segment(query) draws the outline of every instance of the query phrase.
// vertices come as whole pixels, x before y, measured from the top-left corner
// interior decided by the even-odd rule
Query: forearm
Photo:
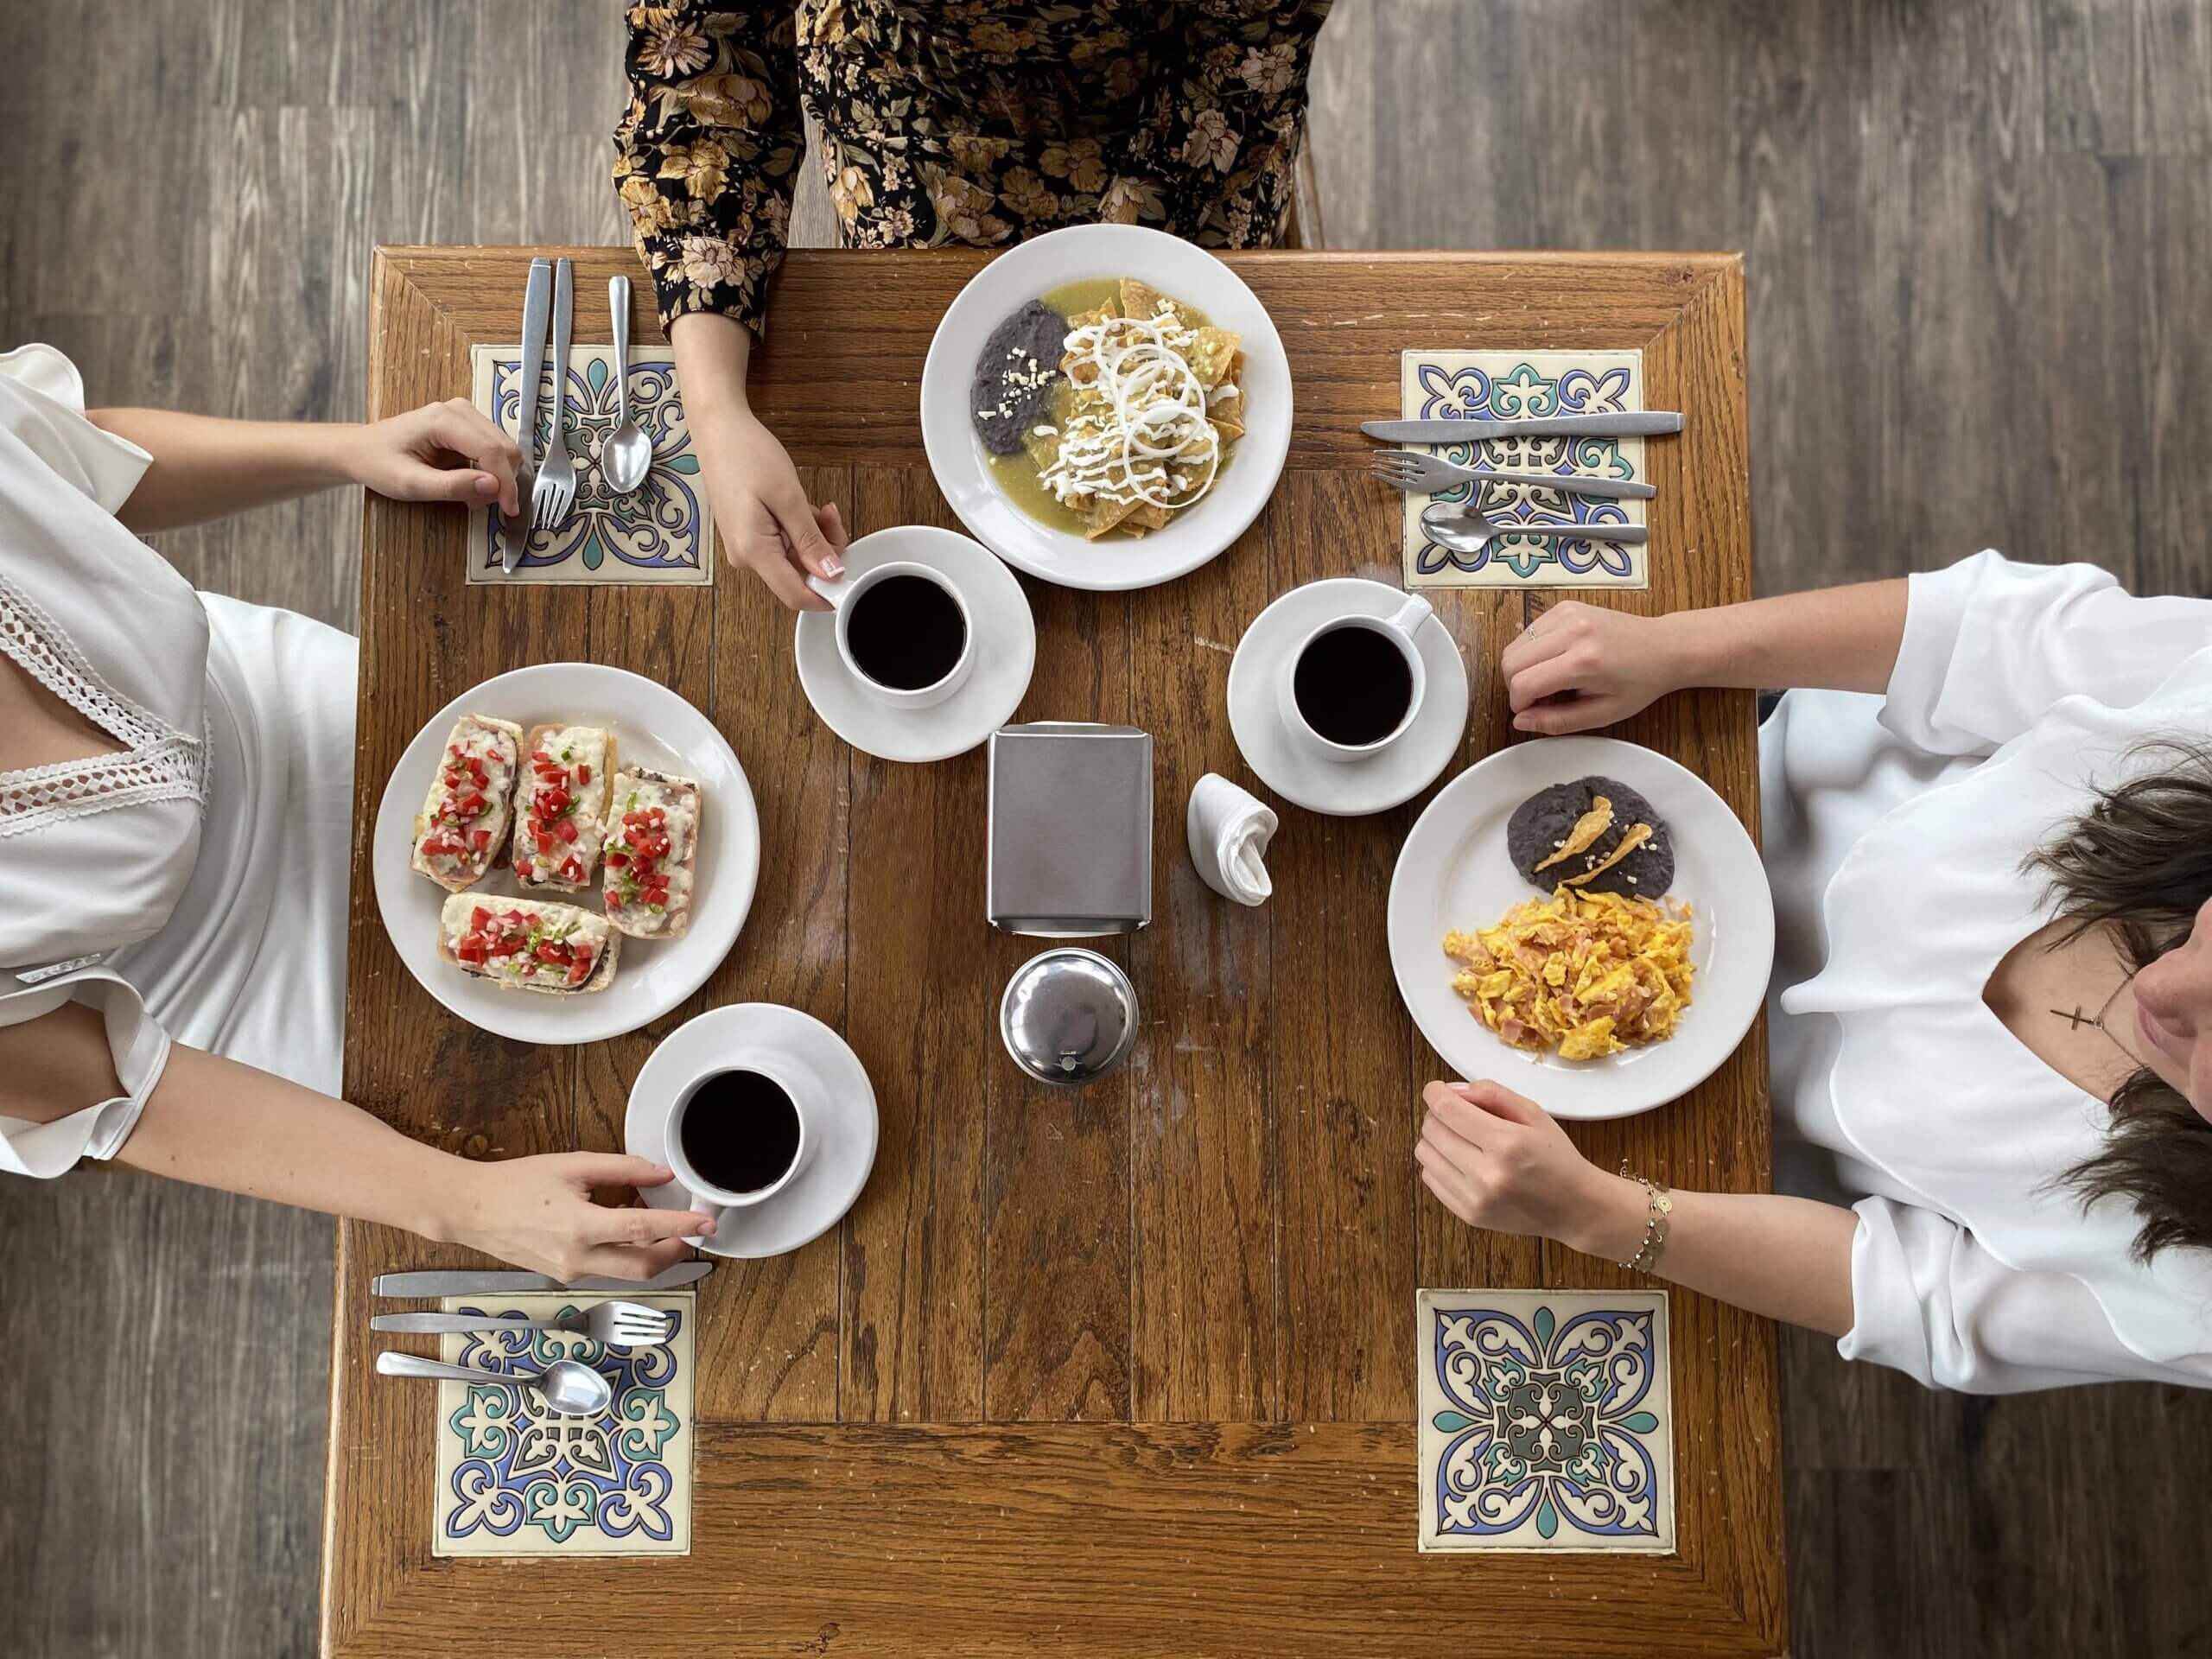
[[[747,383],[753,337],[746,325],[728,316],[702,312],[677,317],[668,331],[677,381],[683,391],[686,416],[693,433],[709,448],[713,435],[727,429],[734,418],[749,412]]]
[[[433,1239],[449,1239],[471,1206],[474,1165],[402,1135],[358,1107],[245,1065],[178,1045],[117,1160],[154,1173],[312,1210],[391,1224]]]
[[[352,481],[345,459],[349,444],[358,442],[361,429],[351,424],[247,422],[152,409],[111,409],[89,412],[94,423],[137,444],[153,456],[153,463],[118,515],[133,531],[156,531],[200,523],[261,505],[287,499]]]
[[[1851,1211],[1809,1200],[1774,1195],[1675,1192],[1667,1240],[1654,1268],[1656,1276],[1749,1311],[1840,1338],[1855,1324],[1850,1257],[1859,1218]],[[1643,1244],[1649,1212],[1648,1196],[1641,1183],[1609,1177],[1603,1200],[1565,1242],[1580,1251],[1617,1262],[1631,1259]]]
[[[1735,605],[1671,613],[1662,619],[1678,686],[1719,686],[1754,689],[1816,688],[1880,694],[1887,690],[1904,634],[1909,584],[1900,578],[1749,601]]]

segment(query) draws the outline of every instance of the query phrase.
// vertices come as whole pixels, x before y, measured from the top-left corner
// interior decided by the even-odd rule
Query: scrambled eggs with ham
[[[1472,934],[1452,931],[1443,938],[1444,953],[1461,967],[1452,983],[1475,1014],[1511,1046],[1577,1060],[1599,1058],[1669,1038],[1692,999],[1692,919],[1688,906],[1580,890],[1562,883],[1548,900],[1531,899],[1515,906],[1494,925]]]

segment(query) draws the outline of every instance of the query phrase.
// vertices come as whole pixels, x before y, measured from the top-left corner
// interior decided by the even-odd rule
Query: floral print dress
[[[1001,245],[1074,222],[1146,224],[1211,247],[1270,245],[1292,201],[1311,50],[1332,0],[761,0],[761,3],[636,5],[627,12],[630,101],[615,136],[614,177],[657,288],[663,322],[689,311],[715,311],[761,328],[767,279],[785,246],[793,181],[805,143],[803,111],[817,119],[842,243],[861,247]]]

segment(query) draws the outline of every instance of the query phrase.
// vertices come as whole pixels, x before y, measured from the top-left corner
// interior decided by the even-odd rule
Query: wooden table
[[[1474,1233],[1425,1197],[1412,1157],[1421,1084],[1440,1068],[1399,1005],[1385,951],[1383,902],[1396,849],[1422,804],[1350,822],[1284,809],[1268,906],[1244,911],[1205,892],[1181,852],[1186,791],[1208,769],[1245,779],[1224,712],[1230,648],[1269,598],[1306,580],[1357,572],[1396,582],[1396,501],[1366,480],[1358,420],[1395,414],[1401,348],[1642,348],[1648,402],[1688,412],[1682,436],[1650,445],[1652,588],[1600,601],[1643,613],[1745,599],[1750,591],[1743,272],[1733,256],[1231,255],[1282,331],[1297,388],[1297,433],[1274,502],[1234,550],[1189,578],[1134,594],[1084,594],[1025,581],[1039,626],[1038,671],[1020,716],[1129,721],[1156,738],[1154,925],[1109,948],[1135,979],[1145,1019],[1133,1061],[1107,1083],[1072,1095],[1026,1086],[995,1039],[997,995],[1034,942],[994,935],[983,918],[984,756],[916,768],[854,753],[810,713],[791,667],[791,620],[748,578],[696,588],[466,587],[459,517],[371,499],[364,525],[358,812],[346,1071],[348,1096],[410,1133],[472,1158],[619,1145],[627,1086],[657,1040],[703,1007],[749,999],[796,1005],[843,1031],[873,1075],[883,1117],[875,1173],[842,1225],[787,1258],[720,1267],[700,1294],[695,1548],[688,1559],[467,1563],[431,1559],[432,1416],[424,1391],[372,1378],[370,1274],[461,1258],[387,1229],[344,1224],[340,1235],[323,1607],[327,1651],[415,1656],[527,1622],[534,1650],[601,1653],[1162,1654],[1429,1653],[1470,1636],[1530,1655],[1776,1654],[1785,1632],[1775,1350],[1766,1323],[1679,1292],[1671,1315],[1680,1548],[1674,1556],[1416,1553],[1414,1301],[1416,1287],[1613,1285],[1625,1276],[1549,1244]],[[752,777],[766,842],[759,893],[741,941],[701,996],[645,1032],[583,1049],[531,1049],[481,1034],[437,1007],[395,959],[365,878],[374,799],[406,741],[447,699],[503,669],[584,654],[669,683],[716,719]],[[933,324],[981,253],[794,253],[754,374],[756,407],[856,533],[906,521],[955,524],[925,465],[917,386]],[[515,251],[385,249],[375,260],[369,415],[467,392],[470,343],[515,338],[526,258]],[[1586,1153],[1684,1186],[1763,1191],[1770,1179],[1764,1030],[1688,1101],[1625,1122],[1569,1126]],[[1755,728],[1749,695],[1705,691],[1668,698],[1622,733],[1688,764],[1756,828]],[[1441,594],[1476,687],[1462,765],[1510,740],[1494,657],[1545,596]],[[626,251],[575,249],[579,295],[635,264]],[[579,303],[578,338],[604,339],[604,314]]]

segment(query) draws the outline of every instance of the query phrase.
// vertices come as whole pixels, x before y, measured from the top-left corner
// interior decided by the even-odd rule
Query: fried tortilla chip
[[[1144,502],[1129,513],[1123,524],[1124,529],[1132,531],[1164,529],[1171,523],[1173,513],[1169,508]]]
[[[1141,503],[1131,499],[1128,500],[1102,500],[1096,504],[1090,516],[1090,521],[1084,532],[1087,539],[1097,539],[1119,526]]]
[[[1238,355],[1238,334],[1208,326],[1198,328],[1186,358],[1201,385],[1210,389],[1224,382],[1229,376],[1230,366]]]
[[[1224,445],[1235,442],[1244,435],[1246,428],[1231,415],[1226,412],[1237,407],[1233,402],[1217,407],[1208,418],[1218,442]]]
[[[1194,318],[1187,308],[1135,277],[1123,277],[1120,285],[1122,315],[1149,321],[1166,310],[1185,328],[1194,327]]]

